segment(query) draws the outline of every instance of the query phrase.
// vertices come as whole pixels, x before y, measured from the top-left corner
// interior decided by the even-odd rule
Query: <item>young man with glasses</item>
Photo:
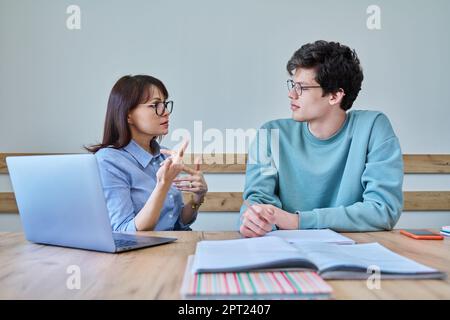
[[[403,180],[403,165],[400,144],[387,117],[382,112],[357,110],[349,111],[361,88],[363,73],[356,52],[348,47],[335,42],[318,41],[301,46],[287,63],[287,69],[292,78],[287,82],[292,113],[292,119],[273,120],[263,125],[249,151],[244,194],[244,204],[241,208],[240,223],[240,233],[247,237],[261,236],[274,229],[313,229],[330,228],[337,231],[371,231],[392,229],[400,217],[403,204],[402,186]],[[279,138],[275,147],[269,136],[275,129]],[[261,151],[269,161],[261,161]]]

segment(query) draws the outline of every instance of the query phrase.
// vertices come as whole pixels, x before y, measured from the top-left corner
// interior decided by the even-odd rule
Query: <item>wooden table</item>
[[[0,233],[0,299],[180,299],[179,292],[185,267],[187,256],[194,253],[196,244],[200,240],[240,238],[238,232],[139,232],[143,235],[172,236],[179,238],[175,243],[118,254],[109,254],[73,249],[32,244],[25,240],[23,233]],[[381,280],[381,289],[370,290],[364,281],[357,280],[347,281],[327,281],[334,288],[333,297],[337,299],[450,299],[450,280]],[[443,241],[429,240],[416,240],[405,237],[397,231],[390,232],[350,233],[344,234],[360,243],[377,242],[398,253],[434,268],[450,273],[450,238]],[[66,283],[71,274],[66,271],[70,265],[80,266],[81,288],[68,290]]]

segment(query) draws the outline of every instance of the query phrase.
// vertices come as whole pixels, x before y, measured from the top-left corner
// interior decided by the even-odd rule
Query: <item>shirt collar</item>
[[[123,148],[123,149],[129,153],[145,168],[146,168],[153,158],[156,158],[160,156],[160,147],[157,141],[154,138],[150,143],[150,144],[155,152],[154,156],[145,150],[137,143],[132,139],[131,139],[130,143]]]

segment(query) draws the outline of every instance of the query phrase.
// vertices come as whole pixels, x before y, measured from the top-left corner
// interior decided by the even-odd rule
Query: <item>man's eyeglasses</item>
[[[316,88],[321,88],[321,86],[303,86],[299,83],[289,79],[287,82],[288,91],[290,92],[295,89],[295,93],[296,92],[298,96],[301,96],[303,91],[303,89]]]
[[[171,115],[173,108],[173,101],[165,101],[167,102],[162,102],[150,104],[149,104],[145,106],[151,107],[155,109],[155,113],[159,116],[163,116],[165,112],[166,109],[169,115],[170,113]]]

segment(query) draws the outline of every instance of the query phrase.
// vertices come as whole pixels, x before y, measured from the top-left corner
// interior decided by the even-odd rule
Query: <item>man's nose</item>
[[[298,99],[298,95],[295,91],[294,89],[290,90],[288,93],[288,97],[293,100],[294,100]]]

